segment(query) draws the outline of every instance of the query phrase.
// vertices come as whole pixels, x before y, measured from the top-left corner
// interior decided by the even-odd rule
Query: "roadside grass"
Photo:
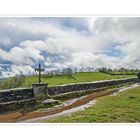
[[[116,79],[124,78],[137,77],[134,75],[111,75],[103,73],[97,72],[81,72],[77,73],[71,75],[73,76],[61,76],[45,77],[47,78],[43,77],[42,79],[42,83],[43,82],[49,83],[49,86],[60,85],[73,83],[88,82],[101,80],[105,80]],[[32,85],[32,83],[34,83],[38,82],[38,76],[34,76],[30,77],[26,77],[25,82],[20,86],[28,87]]]
[[[41,121],[44,122],[53,122],[62,123],[60,122],[69,123],[93,123],[95,122],[102,123],[106,122],[111,123],[121,123],[136,122],[140,122],[140,87],[135,87],[137,88],[127,90],[119,93],[115,96],[106,96],[98,98],[97,99],[97,103],[91,107],[83,111],[78,111],[78,112],[67,115],[60,117],[55,118],[47,120],[48,121]]]

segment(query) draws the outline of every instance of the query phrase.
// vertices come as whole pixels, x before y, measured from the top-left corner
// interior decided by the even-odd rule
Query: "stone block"
[[[48,99],[41,102],[41,103],[46,106],[47,105],[51,105],[58,104],[58,100],[50,99]]]
[[[37,97],[38,96],[43,96],[41,95],[45,96],[43,95],[47,96],[48,90],[48,84],[46,83],[34,83],[36,84],[32,84],[33,91],[35,96]]]

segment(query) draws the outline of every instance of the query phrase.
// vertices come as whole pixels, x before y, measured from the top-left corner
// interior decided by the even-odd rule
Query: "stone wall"
[[[0,113],[3,112],[10,111],[22,108],[33,107],[35,104],[35,97],[33,91],[33,89],[31,88],[17,88],[17,89],[1,90],[0,91]]]
[[[130,83],[136,83],[138,82],[138,78],[129,78],[131,79],[126,78],[124,79],[108,80],[103,81],[91,82],[82,83],[76,84],[63,85],[59,86],[51,87],[48,88],[48,94],[51,95],[56,95],[69,92],[81,91],[92,90],[100,88],[107,87],[115,85],[125,84]]]
[[[36,97],[39,95],[47,94],[48,93],[50,95],[59,95],[65,93],[81,91],[92,91],[97,89],[109,87],[109,86],[125,84],[130,83],[134,83],[138,82],[138,79],[136,78],[133,78],[129,79],[111,80],[93,82],[89,82],[76,84],[71,84],[58,86],[52,87],[48,87],[46,83],[37,85],[35,83],[32,88],[21,88],[5,90],[0,90],[0,113],[8,111],[12,111],[18,109],[23,109],[29,107],[34,107],[36,102]]]

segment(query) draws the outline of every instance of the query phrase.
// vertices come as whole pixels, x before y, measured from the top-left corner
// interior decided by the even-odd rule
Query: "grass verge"
[[[115,96],[106,96],[98,98],[97,101],[96,105],[93,106],[89,108],[84,111],[79,111],[70,115],[70,114],[65,116],[52,119],[45,121],[42,122],[56,122],[75,123],[79,123],[98,122],[109,122],[111,123],[116,122],[120,123],[131,122],[140,122],[140,87],[138,87],[136,88],[127,90],[119,93]]]

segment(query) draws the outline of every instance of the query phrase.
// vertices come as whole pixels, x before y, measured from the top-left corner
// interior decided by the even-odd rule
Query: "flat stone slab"
[[[58,103],[58,100],[51,99],[47,99],[47,100],[42,101],[42,104],[46,105],[49,104],[53,104]]]
[[[47,86],[49,84],[47,83],[33,83],[32,86],[45,86],[43,85]]]

